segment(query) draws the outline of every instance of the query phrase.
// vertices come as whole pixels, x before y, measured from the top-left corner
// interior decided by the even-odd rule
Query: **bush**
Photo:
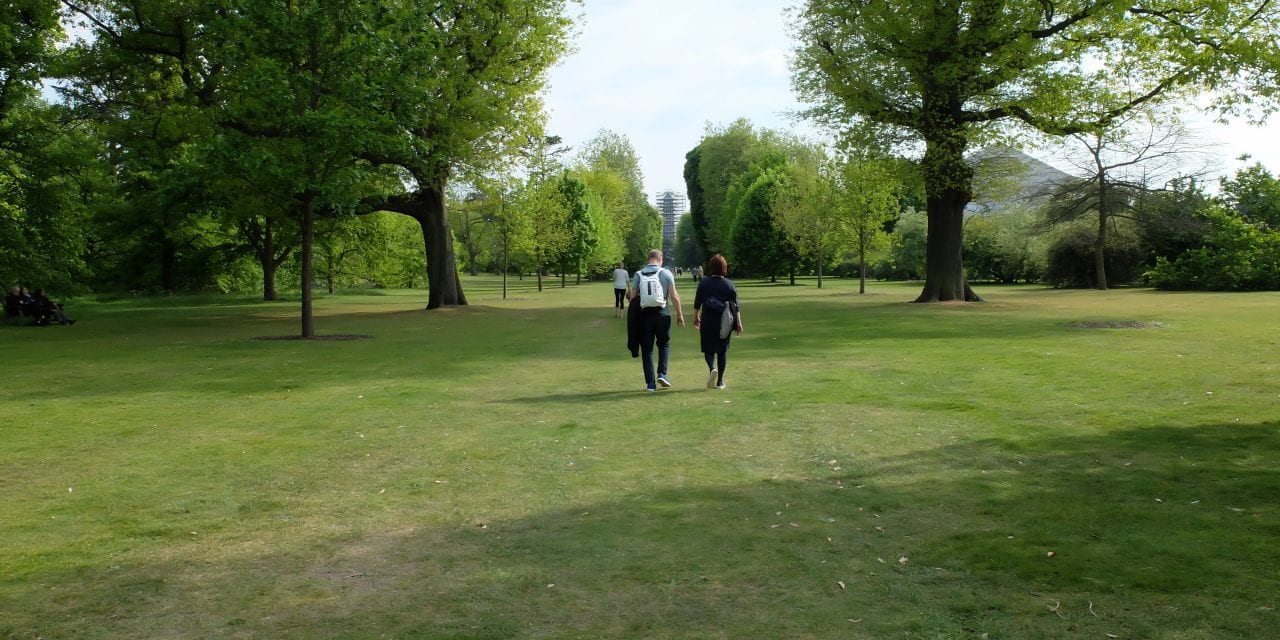
[[[1095,259],[1095,232],[1087,225],[1074,225],[1065,229],[1049,246],[1044,280],[1053,286],[1067,288],[1089,288],[1097,285]],[[1112,232],[1108,236],[1104,257],[1108,285],[1131,283],[1136,280],[1141,259],[1141,253],[1135,240],[1127,232]]]
[[[889,238],[889,248],[884,256],[870,265],[868,274],[874,278],[884,280],[910,280],[924,278],[925,268],[927,226],[927,214],[922,210],[908,209],[897,219]]]
[[[1033,234],[1031,216],[1027,214],[1006,213],[993,216],[977,216],[969,218],[965,225],[963,255],[965,265],[970,281],[990,281],[1006,283],[1038,281],[1044,271],[1042,254],[1034,248],[1038,238]]]
[[[1264,223],[1250,223],[1240,216],[1222,207],[1216,206],[1208,209],[1205,214],[1208,224],[1208,234],[1205,246],[1187,251],[1173,260],[1158,257],[1154,268],[1146,274],[1147,281],[1157,288],[1169,290],[1246,290],[1280,290],[1280,231],[1267,230]]]

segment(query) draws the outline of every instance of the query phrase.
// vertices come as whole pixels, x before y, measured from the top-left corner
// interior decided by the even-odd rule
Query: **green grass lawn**
[[[985,286],[983,304],[911,305],[919,285],[872,284],[864,297],[847,280],[793,287],[740,283],[747,335],[733,341],[725,391],[708,390],[694,329],[673,330],[672,389],[646,395],[639,363],[626,352],[624,323],[612,317],[610,283],[535,291],[532,280],[516,281],[504,302],[496,278],[466,279],[471,307],[425,312],[426,291],[382,291],[317,298],[318,332],[370,336],[362,341],[254,340],[298,333],[297,302],[264,303],[245,297],[70,301],[75,327],[0,327],[3,414],[0,418],[0,638],[894,638],[1105,638],[1185,640],[1280,638],[1280,295],[1070,291]]]

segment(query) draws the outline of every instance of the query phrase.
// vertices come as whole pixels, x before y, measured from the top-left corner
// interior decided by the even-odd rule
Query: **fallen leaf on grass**
[[[846,584],[842,581],[837,581],[837,584],[841,590],[846,590]]]
[[[903,565],[904,565],[908,564],[909,560],[907,557],[903,556],[898,559],[898,562]]]

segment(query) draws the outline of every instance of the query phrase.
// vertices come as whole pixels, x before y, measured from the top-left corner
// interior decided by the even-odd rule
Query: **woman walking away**
[[[626,313],[624,303],[627,297],[630,281],[630,275],[624,267],[624,263],[620,262],[613,272],[614,280],[615,306],[615,316],[619,318],[625,317]]]
[[[698,281],[694,304],[694,326],[699,329],[701,348],[709,370],[707,388],[725,389],[724,375],[727,364],[726,359],[731,335],[731,331],[721,331],[726,319],[734,332],[741,337],[743,329],[736,288],[731,280],[727,279],[727,262],[723,256],[715,254],[708,262],[704,277]],[[723,314],[730,314],[730,318],[724,319]]]

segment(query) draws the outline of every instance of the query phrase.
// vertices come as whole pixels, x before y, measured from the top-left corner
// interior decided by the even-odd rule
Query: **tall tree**
[[[787,178],[775,191],[772,207],[773,218],[780,231],[788,237],[802,256],[814,262],[818,288],[822,288],[825,264],[834,251],[838,249],[843,231],[840,218],[841,210],[836,184],[831,173],[831,164],[826,157],[815,154],[813,161],[792,162],[785,167]]]
[[[740,119],[723,128],[708,127],[704,137],[697,147],[696,164],[690,158],[686,163],[686,187],[692,199],[695,232],[701,240],[700,249],[706,255],[729,252],[736,205],[729,198],[729,189],[737,177],[746,172],[757,156],[760,139],[759,134],[746,119]],[[696,176],[690,176],[688,172],[696,166]]]
[[[1273,229],[1280,229],[1280,179],[1270,174],[1260,162],[1237,171],[1233,176],[1220,178],[1220,192],[1223,203],[1248,221],[1255,224],[1264,224]]]
[[[364,98],[383,115],[376,129],[381,138],[364,156],[372,161],[402,169],[412,187],[407,195],[387,199],[382,208],[414,217],[423,227],[430,287],[428,309],[467,303],[458,279],[452,236],[445,205],[446,189],[458,166],[482,161],[512,149],[540,124],[541,104],[538,96],[551,66],[567,51],[571,21],[565,14],[566,0],[410,0],[382,5],[376,57],[384,62],[369,72],[373,79]]]
[[[1190,176],[1184,170],[1184,160],[1197,153],[1188,139],[1185,128],[1168,115],[1137,111],[1115,119],[1110,126],[1085,133],[1072,134],[1066,138],[1082,151],[1083,160],[1074,163],[1083,178],[1068,181],[1058,187],[1047,211],[1049,222],[1057,223],[1078,219],[1086,215],[1094,216],[1094,287],[1103,291],[1109,287],[1106,265],[1107,235],[1116,218],[1124,218],[1140,222],[1135,206],[1143,192],[1162,188],[1171,179]]]
[[[644,190],[643,177],[639,159],[629,139],[625,136],[606,129],[601,131],[579,150],[576,163],[579,175],[591,190],[599,195],[605,216],[624,247],[622,254],[616,258],[638,266],[647,260],[647,252],[659,243],[649,233],[655,210],[648,200]],[[602,247],[610,246],[614,240],[602,234]],[[616,265],[615,260],[603,266]],[[606,229],[600,224],[601,232]]]
[[[734,268],[743,272],[775,281],[780,274],[789,273],[793,284],[799,255],[789,238],[779,230],[773,211],[777,192],[785,187],[788,177],[783,165],[761,167],[758,172],[744,174],[754,178],[738,203],[732,235]]]
[[[1038,0],[873,0],[851,3],[840,0],[807,0],[795,14],[794,84],[813,117],[842,128],[854,136],[886,141],[924,143],[923,167],[929,220],[926,281],[917,302],[980,299],[966,283],[961,250],[965,207],[972,198],[973,173],[964,156],[972,142],[1016,122],[1054,135],[1092,130],[1137,107],[1195,89],[1222,90],[1224,108],[1244,105],[1243,92],[1275,96],[1275,69],[1280,68],[1280,48],[1274,35],[1280,8],[1273,0],[1069,0],[1051,3]],[[1078,105],[1105,105],[1100,115],[1079,110]]]
[[[862,158],[854,156],[845,159],[839,171],[836,190],[841,207],[844,225],[852,237],[859,264],[859,294],[866,294],[867,258],[868,253],[884,234],[885,226],[898,215],[900,194],[903,189],[901,181],[893,166],[893,161],[880,158]]]
[[[562,288],[565,284],[566,271],[572,270],[575,275],[575,284],[580,283],[582,271],[586,262],[599,240],[597,225],[592,215],[592,194],[582,180],[567,171],[562,174],[557,186],[566,213],[564,222],[567,235],[567,241],[560,253]],[[598,204],[598,195],[594,199]]]

